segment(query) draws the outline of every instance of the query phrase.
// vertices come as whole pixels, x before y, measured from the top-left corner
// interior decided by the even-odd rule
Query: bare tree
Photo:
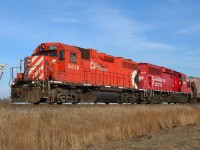
[[[0,103],[7,103],[5,104],[11,103],[11,101],[10,97],[5,97],[7,98],[0,98]]]

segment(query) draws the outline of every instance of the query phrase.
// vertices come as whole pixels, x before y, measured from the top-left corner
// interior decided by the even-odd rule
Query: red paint
[[[191,91],[186,81],[186,75],[182,73],[169,69],[164,67],[158,66],[152,64],[146,63],[139,63],[139,69],[140,67],[139,74],[139,85],[140,89],[149,90],[153,90],[167,92],[176,92],[187,93],[191,93]]]

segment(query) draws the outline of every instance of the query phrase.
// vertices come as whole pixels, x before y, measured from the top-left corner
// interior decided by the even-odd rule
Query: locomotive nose
[[[44,56],[31,56],[26,58],[25,59],[24,70],[25,74],[25,76],[24,74],[26,80],[31,79],[43,79],[44,77]]]

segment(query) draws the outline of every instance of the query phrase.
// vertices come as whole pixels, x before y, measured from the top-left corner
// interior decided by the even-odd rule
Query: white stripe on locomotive
[[[35,64],[31,64],[32,67],[30,68],[30,70],[29,70],[29,75],[31,75],[35,71],[36,67],[37,67],[42,64],[41,63],[43,62],[43,57],[41,57]],[[34,56],[32,60],[34,59],[35,60],[36,58],[34,59]],[[35,57],[37,57],[36,55]],[[33,62],[33,61],[32,61]]]
[[[39,73],[41,74],[44,68],[44,66],[42,64],[41,67],[35,72],[34,77],[37,77]]]

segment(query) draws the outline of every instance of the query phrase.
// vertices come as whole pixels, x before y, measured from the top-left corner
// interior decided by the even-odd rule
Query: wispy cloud
[[[181,0],[168,0],[169,2],[177,6],[182,6],[183,5],[183,1]]]
[[[69,36],[76,38],[87,37],[91,37],[86,40],[91,40],[91,43],[102,44],[103,41],[107,46],[112,45],[116,47],[127,49],[148,50],[168,50],[174,48],[174,46],[163,42],[154,41],[149,39],[145,36],[145,32],[153,30],[156,26],[152,24],[146,24],[135,19],[134,16],[131,17],[127,15],[127,11],[111,3],[104,1],[87,1],[89,2],[76,1],[76,3],[67,1],[67,2],[60,5],[54,10],[48,10],[39,18],[35,20],[27,20],[16,17],[16,18],[9,16],[4,18],[10,18],[8,19],[1,19],[0,28],[0,36],[26,39],[37,39],[44,40],[48,39],[53,40],[57,38],[60,41],[66,41],[63,39],[69,39]],[[51,1],[51,5],[55,4],[54,1]]]
[[[53,13],[52,21],[59,23],[67,24],[71,24],[71,23],[80,25],[80,24],[88,26],[84,30],[88,30],[87,34],[93,36],[93,39],[98,39],[105,44],[109,44],[117,46],[121,48],[130,49],[147,50],[151,49],[152,50],[168,50],[173,48],[174,46],[163,42],[153,41],[149,39],[145,34],[146,31],[150,31],[156,27],[155,25],[146,24],[138,21],[134,18],[130,18],[126,16],[126,11],[122,9],[116,7],[116,6],[106,2],[102,3],[97,3],[89,5],[91,6],[89,8],[87,4],[81,6],[84,8],[79,15],[75,14],[76,18],[71,19],[66,15],[57,13]],[[82,17],[86,15],[88,17]]]
[[[15,39],[13,38],[22,39],[32,39],[41,38],[45,36],[45,33],[41,31],[46,28],[44,27],[40,23],[32,22],[26,22],[19,20],[15,20],[12,18],[9,19],[11,20],[1,20],[0,23],[0,37],[6,38],[10,38]]]
[[[198,23],[195,23],[192,25],[188,27],[182,28],[176,32],[179,34],[199,34],[200,30],[200,22],[196,22]]]

